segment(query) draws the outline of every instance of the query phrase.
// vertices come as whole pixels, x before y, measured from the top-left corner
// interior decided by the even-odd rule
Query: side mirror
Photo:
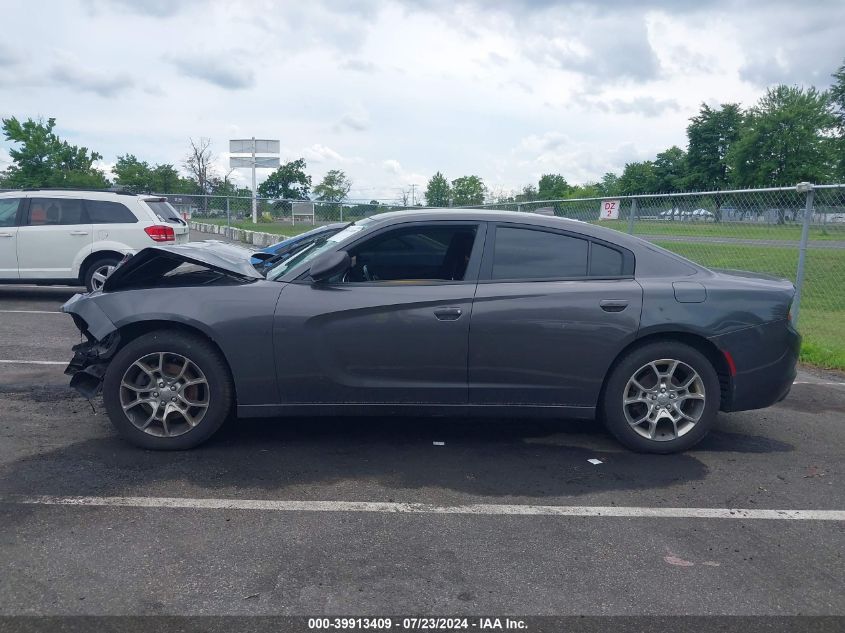
[[[351,259],[348,252],[342,250],[328,253],[316,257],[310,269],[310,276],[314,282],[321,282],[346,271],[351,265]]]

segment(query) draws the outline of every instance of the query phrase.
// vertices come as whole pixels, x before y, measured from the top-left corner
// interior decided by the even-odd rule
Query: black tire
[[[88,292],[95,290],[95,281],[94,276],[97,271],[105,267],[111,267],[112,269],[120,263],[120,259],[113,256],[103,256],[92,261],[86,268],[83,280],[82,280]]]
[[[183,450],[195,447],[208,439],[216,432],[231,413],[233,406],[233,387],[228,367],[223,357],[209,342],[198,336],[178,331],[156,330],[133,340],[119,350],[109,365],[103,381],[103,396],[106,410],[112,424],[123,438],[141,448],[157,450]],[[180,434],[166,437],[151,434],[135,425],[124,411],[121,401],[121,382],[125,374],[135,362],[156,353],[168,353],[186,358],[201,371],[207,384],[207,391],[204,398],[209,406],[194,427]]]
[[[714,426],[720,403],[720,385],[716,371],[706,356],[694,348],[675,341],[650,343],[634,349],[621,358],[612,371],[605,385],[600,405],[600,411],[607,429],[626,447],[638,452],[666,454],[684,451],[701,441]],[[657,430],[654,436],[671,437],[671,439],[650,439],[641,435],[626,417],[623,402],[628,382],[639,370],[649,363],[662,359],[671,359],[680,361],[690,367],[700,376],[704,391],[704,404],[697,412],[700,416],[695,424],[684,433],[676,437],[671,431],[671,422],[665,420],[660,424],[667,425],[671,432],[664,434]]]

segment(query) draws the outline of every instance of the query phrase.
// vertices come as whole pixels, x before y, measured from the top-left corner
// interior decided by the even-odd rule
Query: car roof
[[[120,191],[93,190],[79,189],[49,188],[26,188],[28,189],[9,190],[0,192],[0,197],[4,198],[25,196],[28,197],[35,197],[39,195],[47,195],[57,197],[76,197],[97,200],[110,200],[130,198],[153,201],[157,200],[162,201],[166,201],[165,197],[148,194],[138,194]]]
[[[506,222],[571,231],[586,237],[602,240],[631,250],[637,258],[637,276],[683,276],[693,274],[706,269],[678,255],[640,238],[620,231],[575,219],[524,212],[462,208],[433,209],[393,211],[370,216],[366,219],[373,224],[400,224],[405,222],[455,220],[486,222]]]
[[[462,208],[444,208],[440,209],[411,210],[393,211],[369,216],[368,220],[375,222],[385,222],[392,223],[422,221],[457,220],[492,222],[509,222],[572,231],[587,236],[614,242],[622,246],[633,244],[640,244],[642,240],[616,230],[575,219],[527,212]],[[598,217],[598,209],[595,216]]]

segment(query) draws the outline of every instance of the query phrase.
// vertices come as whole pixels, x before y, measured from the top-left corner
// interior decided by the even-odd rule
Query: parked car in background
[[[673,208],[662,212],[658,214],[658,219],[671,220],[704,221],[714,219],[714,214],[706,209],[701,208],[693,210],[682,210],[677,208]]]
[[[252,256],[251,261],[257,269],[262,270],[283,260],[298,250],[321,238],[326,238],[338,232],[350,223],[335,223],[318,227],[265,248],[258,252],[272,256],[270,258]]]
[[[665,453],[691,448],[715,426],[717,412],[764,408],[785,397],[795,377],[800,338],[789,319],[795,289],[789,281],[752,273],[710,270],[638,238],[588,223],[537,214],[460,210],[386,212],[360,220],[328,237],[322,237],[260,273],[245,249],[213,241],[144,248],[116,270],[99,293],[73,296],[63,307],[86,338],[67,367],[72,386],[88,398],[101,391],[110,420],[123,438],[148,449],[186,449],[207,440],[233,411],[242,417],[324,414],[380,414],[521,415],[601,419],[621,442],[634,450]]]
[[[174,244],[188,242],[189,226],[163,197],[98,191],[44,189],[0,193],[0,283],[83,285],[90,291],[100,289],[106,279],[126,254],[156,244]]]

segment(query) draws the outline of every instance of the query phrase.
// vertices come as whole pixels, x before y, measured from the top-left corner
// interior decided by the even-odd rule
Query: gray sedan
[[[107,413],[118,432],[133,444],[150,449],[187,449],[207,440],[228,417],[423,413],[443,415],[599,417],[618,440],[633,450],[665,453],[685,450],[701,440],[713,426],[718,412],[767,407],[786,396],[794,379],[801,338],[789,322],[794,289],[788,281],[751,273],[709,270],[640,239],[587,223],[532,214],[460,210],[383,213],[351,224],[336,234],[309,243],[291,256],[260,273],[250,264],[250,252],[217,242],[146,248],[118,266],[101,291],[73,297],[64,307],[85,336],[67,370],[73,387],[89,398],[102,391]]]

